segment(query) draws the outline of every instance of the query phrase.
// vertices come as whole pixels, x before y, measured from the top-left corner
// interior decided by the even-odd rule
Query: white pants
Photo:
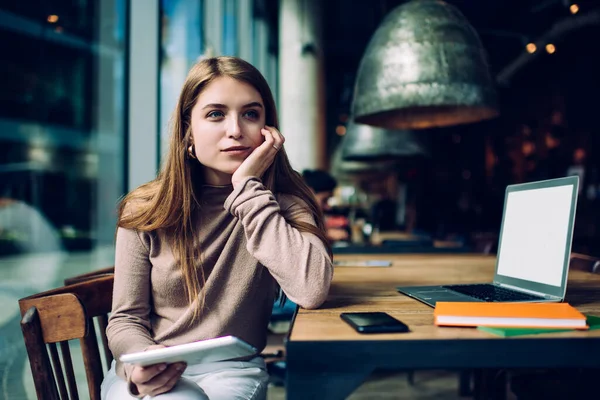
[[[264,361],[260,356],[248,361],[227,361],[190,365],[186,369],[177,385],[171,391],[154,397],[161,400],[266,400],[268,377]],[[129,394],[127,382],[116,375],[115,370],[114,360],[101,386],[101,400],[136,399]],[[144,400],[150,399],[150,396],[145,396]]]

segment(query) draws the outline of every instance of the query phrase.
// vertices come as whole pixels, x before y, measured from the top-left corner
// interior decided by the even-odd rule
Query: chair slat
[[[64,342],[60,342],[62,357],[63,357],[63,367],[66,378],[67,378],[68,388],[70,395],[70,400],[79,400],[79,397],[74,372],[72,360],[69,345],[67,341],[62,341]]]
[[[32,307],[25,312],[21,321],[21,327],[33,377],[34,377],[34,384],[38,399],[51,400],[60,400],[46,346],[43,340],[42,330],[38,312],[36,308]]]
[[[110,368],[113,358],[112,353],[108,345],[108,339],[107,341],[106,331],[108,323],[108,315],[104,314],[97,317],[99,329],[101,333],[101,337],[107,368]]]
[[[84,355],[84,362],[90,397],[91,400],[100,400],[100,388],[103,378],[103,374],[101,361],[95,329],[89,329],[88,334],[80,340],[82,352]],[[89,325],[93,324],[90,318]]]
[[[57,383],[61,399],[65,400],[69,399],[65,382],[64,377],[62,366],[57,349],[56,343],[49,343],[48,346],[54,370],[54,375],[56,383]]]

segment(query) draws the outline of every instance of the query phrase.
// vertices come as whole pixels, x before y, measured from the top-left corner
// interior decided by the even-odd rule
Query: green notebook
[[[480,326],[476,329],[503,337],[511,337],[516,336],[549,333],[573,331],[575,329],[546,328],[529,328],[509,327],[511,328],[495,327]],[[600,329],[600,317],[588,315],[586,313],[586,321],[590,331]]]

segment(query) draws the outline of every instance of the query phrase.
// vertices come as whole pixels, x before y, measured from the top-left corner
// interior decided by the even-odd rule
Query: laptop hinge
[[[560,297],[551,295],[545,293],[524,289],[524,288],[511,285],[502,283],[496,283],[496,285],[509,289],[529,294],[541,297],[548,299],[560,299]]]

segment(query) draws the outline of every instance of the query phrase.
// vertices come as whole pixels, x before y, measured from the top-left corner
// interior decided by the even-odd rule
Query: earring
[[[195,157],[194,145],[192,144],[188,147],[187,152],[188,156],[193,159],[197,159],[196,155]]]

